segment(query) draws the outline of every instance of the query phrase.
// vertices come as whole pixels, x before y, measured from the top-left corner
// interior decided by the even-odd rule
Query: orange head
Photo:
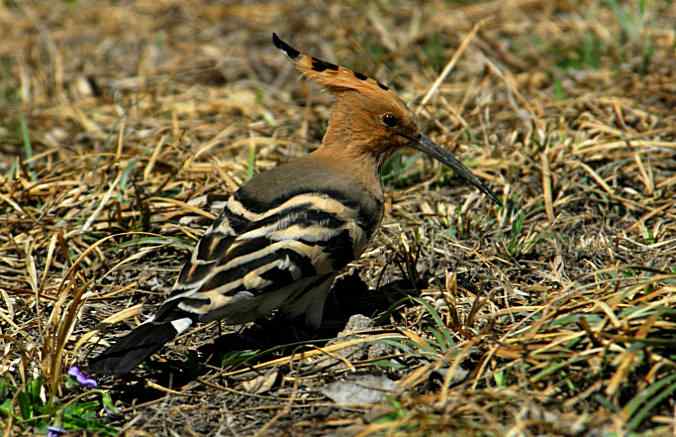
[[[365,75],[302,53],[285,42],[273,33],[273,43],[293,61],[297,69],[306,77],[321,85],[332,93],[336,98],[327,130],[322,142],[323,147],[339,147],[357,159],[365,154],[370,156],[379,165],[398,148],[409,146],[423,152],[451,167],[461,176],[499,203],[497,197],[460,162],[450,153],[434,143],[420,132],[414,114],[398,96],[387,86]]]

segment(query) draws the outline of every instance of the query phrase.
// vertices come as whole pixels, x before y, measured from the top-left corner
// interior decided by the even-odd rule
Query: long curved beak
[[[466,167],[449,152],[436,144],[423,134],[419,134],[417,138],[412,139],[410,146],[424,153],[450,167],[459,175],[491,198],[496,204],[501,205],[501,203],[497,196]]]

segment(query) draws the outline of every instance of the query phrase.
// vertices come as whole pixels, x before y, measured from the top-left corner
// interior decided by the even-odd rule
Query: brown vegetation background
[[[649,431],[656,435],[676,434],[676,188],[676,4],[670,1],[565,0],[320,2],[94,1],[0,1],[0,420],[9,435],[43,433],[48,423],[83,432],[136,435],[589,435]],[[418,114],[429,135],[450,149],[498,193],[506,205],[498,207],[437,164],[407,150],[388,163],[383,174],[388,193],[384,225],[366,253],[337,284],[323,331],[309,334],[276,320],[243,328],[208,325],[176,341],[127,379],[99,378],[96,392],[69,386],[64,374],[149,314],[171,286],[184,257],[217,212],[217,202],[254,174],[310,151],[321,142],[332,98],[301,79],[270,42],[273,31],[303,50],[374,76],[396,89]],[[395,382],[394,388],[372,404],[335,402],[326,389],[331,383],[365,381],[369,375]],[[23,400],[50,407],[26,420]],[[71,408],[91,399],[95,415],[86,417]],[[117,407],[115,412],[97,403],[105,393]],[[350,332],[337,336],[353,313],[368,317],[352,318]]]

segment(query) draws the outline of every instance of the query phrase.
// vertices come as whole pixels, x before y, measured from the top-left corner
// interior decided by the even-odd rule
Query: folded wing
[[[221,319],[231,324],[248,322],[269,314],[278,308],[291,316],[305,314],[308,325],[318,326],[321,322],[324,301],[335,274],[363,250],[370,232],[359,219],[359,209],[333,193],[310,191],[292,193],[263,208],[241,191],[231,197],[218,218],[201,239],[179,275],[170,296],[160,307],[154,318],[136,328],[90,363],[92,370],[110,373],[126,373],[141,361],[197,322]]]

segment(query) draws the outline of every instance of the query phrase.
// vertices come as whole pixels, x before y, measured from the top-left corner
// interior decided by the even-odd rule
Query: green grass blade
[[[631,417],[627,425],[628,430],[634,430],[645,421],[648,417],[655,406],[656,406],[673,393],[676,392],[676,372],[652,384],[632,399],[626,406],[624,410],[626,417]]]

